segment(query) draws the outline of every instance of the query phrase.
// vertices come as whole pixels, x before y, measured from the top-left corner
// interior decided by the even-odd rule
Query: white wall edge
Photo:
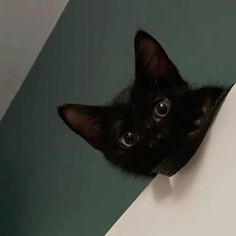
[[[1,120],[11,103],[26,77],[37,58],[52,31],[66,6],[69,0],[20,0],[2,0],[0,3],[0,78],[0,120]]]

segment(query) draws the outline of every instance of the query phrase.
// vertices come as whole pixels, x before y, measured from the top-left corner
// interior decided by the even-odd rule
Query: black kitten
[[[155,39],[145,32],[139,31],[136,35],[134,44],[135,50],[135,80],[132,85],[120,93],[113,101],[110,105],[102,106],[92,106],[68,104],[61,106],[58,110],[60,115],[67,125],[94,147],[102,151],[107,159],[125,171],[139,175],[151,175],[153,169],[164,161],[168,156],[177,160],[184,159],[187,161],[193,153],[187,151],[190,146],[194,144],[198,146],[203,137],[198,138],[209,119],[213,105],[225,89],[221,87],[204,87],[197,89],[191,89],[186,81],[183,80],[176,67],[171,61],[162,47]]]

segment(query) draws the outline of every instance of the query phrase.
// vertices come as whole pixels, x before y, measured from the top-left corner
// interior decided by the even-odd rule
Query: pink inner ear
[[[58,109],[59,113],[61,117],[64,121],[71,129],[82,137],[89,143],[96,148],[99,148],[99,145],[101,137],[101,126],[99,117],[95,115],[95,111],[93,113],[94,107],[79,105],[67,104],[69,105],[64,105]]]
[[[143,62],[144,66],[146,67],[147,71],[149,71],[151,75],[156,76],[161,76],[167,73],[169,68],[170,68],[170,63],[167,57],[160,47],[159,49],[157,44],[151,40],[149,39],[143,39],[141,43],[140,44],[140,49],[142,54]]]
[[[100,124],[98,124],[96,120],[92,119],[88,119],[85,123],[84,121],[84,126],[81,125],[80,134],[83,138],[93,146],[97,148],[99,147],[99,140],[101,132],[101,128]]]
[[[145,32],[143,31],[138,31],[135,38],[135,43],[136,63],[137,67],[136,68],[137,71],[142,71],[146,72],[153,77],[159,77],[157,76],[163,77],[168,74],[172,74],[177,73],[178,75],[178,72],[176,68],[172,62],[171,62],[166,53],[159,43],[151,36]]]

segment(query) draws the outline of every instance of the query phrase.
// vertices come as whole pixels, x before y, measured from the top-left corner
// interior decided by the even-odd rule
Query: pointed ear
[[[58,112],[63,121],[76,133],[78,134],[82,137],[90,144],[97,149],[101,148],[102,142],[102,121],[101,112],[102,108],[95,106],[91,106],[72,104],[67,104],[62,106],[58,107]]]
[[[163,79],[173,77],[173,83],[180,82],[184,82],[181,77],[175,65],[171,61],[168,57],[166,53],[159,43],[150,35],[143,31],[137,31],[134,44],[135,48],[135,65],[136,79],[140,79],[140,80],[148,78],[151,79]]]

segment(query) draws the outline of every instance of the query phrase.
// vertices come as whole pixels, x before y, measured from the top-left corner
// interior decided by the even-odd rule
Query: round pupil
[[[133,145],[135,141],[134,133],[133,135],[131,132],[128,132],[124,134],[123,138],[125,142],[126,145]]]
[[[159,103],[157,106],[157,110],[159,114],[165,114],[169,111],[168,110],[167,106],[163,103]]]

